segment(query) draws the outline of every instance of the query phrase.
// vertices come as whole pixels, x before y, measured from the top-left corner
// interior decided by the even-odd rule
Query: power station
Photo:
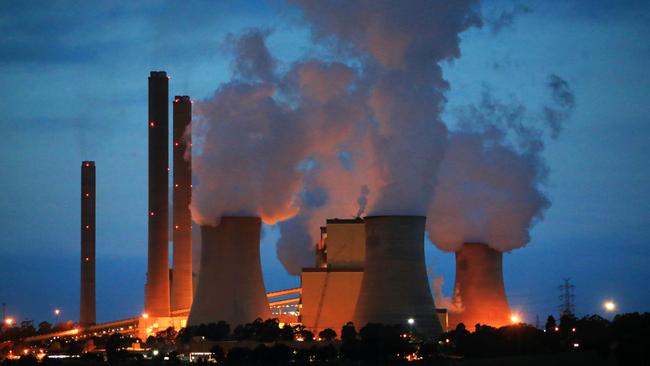
[[[148,254],[143,315],[131,319],[96,325],[95,304],[95,162],[83,161],[81,169],[81,266],[80,324],[88,331],[124,326],[144,338],[168,327],[176,328],[225,321],[233,328],[260,318],[279,317],[283,323],[301,324],[316,334],[326,328],[337,330],[351,320],[358,330],[370,323],[408,325],[421,335],[432,338],[461,322],[470,327],[477,323],[499,326],[509,323],[510,312],[505,292],[502,269],[502,253],[480,243],[465,243],[456,255],[455,301],[460,304],[460,312],[452,313],[436,308],[428,280],[424,254],[426,217],[393,215],[346,219],[328,219],[320,231],[320,239],[315,246],[314,266],[302,270],[300,288],[283,290],[267,294],[262,273],[260,254],[261,219],[257,217],[226,216],[215,219],[218,224],[201,226],[201,266],[195,294],[193,289],[192,254],[192,222],[189,207],[192,197],[192,102],[189,96],[178,96],[169,101],[169,78],[165,71],[152,71],[149,77],[148,148]],[[171,101],[173,112],[172,151],[173,166],[171,219],[169,207],[169,105]],[[171,270],[169,257],[170,231],[173,245]]]

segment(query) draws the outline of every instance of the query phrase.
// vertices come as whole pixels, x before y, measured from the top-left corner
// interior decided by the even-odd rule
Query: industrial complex
[[[152,71],[149,77],[148,258],[146,282],[144,286],[144,312],[133,318],[95,325],[95,162],[83,161],[81,168],[81,241],[80,332],[117,332],[133,334],[143,338],[170,327],[178,330],[184,327],[225,321],[233,327],[259,319],[278,318],[282,324],[299,324],[315,334],[328,328],[337,330],[350,321],[359,328],[369,323],[408,324],[424,337],[433,338],[462,322],[471,328],[476,323],[500,326],[509,323],[510,315],[502,274],[502,254],[483,243],[466,243],[456,254],[455,309],[436,309],[427,274],[424,255],[425,225],[427,218],[423,216],[371,216],[348,219],[328,219],[320,229],[320,240],[315,245],[313,267],[301,270],[301,287],[270,293],[266,292],[260,262],[261,218],[237,216],[216,218],[217,226],[201,225],[201,265],[196,282],[192,267],[192,222],[189,207],[192,191],[191,131],[192,103],[189,96],[169,97],[169,77],[165,71]],[[173,105],[172,147],[173,165],[169,164],[169,102]],[[168,247],[170,232],[173,245],[171,267]],[[173,175],[171,186],[168,179],[171,171]]]

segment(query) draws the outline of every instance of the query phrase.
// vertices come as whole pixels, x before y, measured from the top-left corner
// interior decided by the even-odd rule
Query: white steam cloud
[[[280,223],[281,238],[277,246],[278,256],[290,274],[298,274],[302,267],[313,265],[313,247],[325,218],[366,214],[426,215],[432,241],[449,251],[466,240],[494,242],[504,251],[528,242],[528,229],[550,204],[539,188],[546,176],[546,168],[540,154],[543,147],[540,130],[523,123],[524,106],[507,106],[487,96],[480,106],[467,107],[460,115],[462,128],[450,132],[441,117],[449,84],[444,78],[440,64],[460,57],[460,32],[482,25],[476,1],[416,1],[400,2],[384,0],[330,1],[292,1],[300,8],[316,42],[324,46],[318,57],[307,57],[285,66],[271,55],[265,43],[269,30],[251,30],[225,39],[233,55],[233,80],[218,87],[213,97],[197,104],[195,120],[193,172],[197,178],[191,206],[194,220],[200,224],[215,224],[222,215],[260,215],[265,223]],[[568,83],[554,75],[548,80],[552,99],[541,114],[550,131],[558,131],[575,103]]]

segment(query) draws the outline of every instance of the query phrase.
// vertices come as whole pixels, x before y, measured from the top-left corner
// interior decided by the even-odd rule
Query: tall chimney
[[[426,216],[373,216],[365,218],[366,249],[365,254],[364,274],[354,316],[355,327],[362,328],[368,323],[381,323],[387,325],[403,325],[408,327],[408,319],[414,319],[413,328],[419,333],[432,338],[442,334],[442,328],[437,315],[427,276],[424,254],[424,236]]]
[[[266,295],[260,260],[260,241],[261,221],[260,217],[222,217],[218,226],[201,226],[202,246],[200,271],[197,290],[188,320],[188,325],[215,323],[221,320],[225,321],[232,327],[251,322],[258,318],[267,319],[271,317],[269,306]]]
[[[170,316],[169,266],[168,213],[169,206],[168,191],[168,176],[169,172],[168,157],[168,78],[165,71],[151,71],[149,79],[149,118],[148,122],[149,136],[148,185],[149,183],[148,216],[148,256],[147,279],[145,287],[145,312],[151,316]]]
[[[79,321],[82,326],[88,326],[96,323],[96,300],[95,277],[95,240],[96,236],[95,225],[96,220],[95,213],[96,202],[95,197],[95,163],[92,161],[83,161],[81,167],[81,239],[80,288],[80,314]]]
[[[450,314],[450,319],[453,324],[464,323],[468,329],[472,329],[477,323],[497,327],[509,324],[510,320],[510,311],[505,292],[502,268],[502,253],[482,243],[465,243],[456,254],[456,273],[454,295],[454,301],[462,306],[462,312],[455,314]]]
[[[175,96],[173,106],[173,266],[171,292],[171,311],[189,309],[192,303],[192,222],[189,207],[191,199],[192,180],[191,167],[191,134],[189,130],[191,122],[192,105],[189,96]]]

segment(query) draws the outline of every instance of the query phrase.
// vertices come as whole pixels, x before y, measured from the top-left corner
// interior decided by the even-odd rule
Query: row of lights
[[[616,310],[617,306],[615,302],[611,300],[608,300],[603,303],[603,307],[606,311],[610,313]],[[521,316],[518,314],[514,313],[510,315],[510,320],[513,324],[517,324],[521,322]]]
[[[7,317],[4,319],[4,323],[9,326],[11,326],[14,324],[15,320],[15,319],[11,317]],[[61,310],[57,308],[55,308],[54,311],[53,311],[58,321],[59,316],[61,312]]]

